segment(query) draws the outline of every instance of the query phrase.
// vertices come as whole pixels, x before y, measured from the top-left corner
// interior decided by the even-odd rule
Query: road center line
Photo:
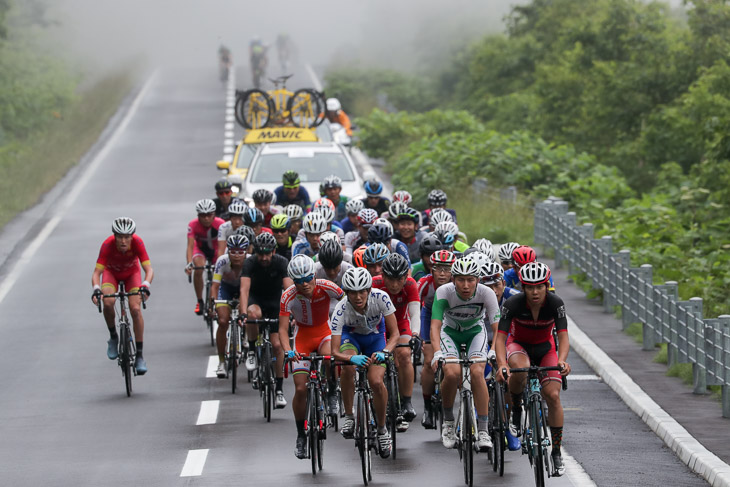
[[[206,461],[209,450],[207,449],[201,449],[197,450],[189,450],[185,463],[181,472],[180,477],[185,477],[198,476],[202,475],[202,471]]]
[[[216,355],[214,355],[209,357],[206,373],[206,378],[212,378],[217,377],[216,372],[217,367],[219,362],[219,357]]]
[[[216,422],[220,404],[220,400],[210,400],[208,401],[202,401],[200,410],[196,424],[197,425],[215,424]]]

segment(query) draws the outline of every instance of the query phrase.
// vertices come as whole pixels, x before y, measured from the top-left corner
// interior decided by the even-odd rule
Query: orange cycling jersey
[[[286,289],[282,295],[280,303],[280,316],[293,316],[299,327],[304,327],[309,329],[325,327],[329,329],[328,323],[329,319],[330,307],[332,300],[339,300],[345,295],[339,286],[332,282],[324,279],[316,279],[315,288],[311,298],[307,298],[297,292],[296,286],[293,285]]]
[[[117,249],[114,235],[109,236],[102,244],[96,265],[97,269],[110,271],[119,278],[130,275],[139,271],[139,261],[143,266],[151,263],[142,239],[138,235],[133,234],[130,249],[123,254]]]
[[[349,136],[352,136],[352,126],[349,116],[342,110],[338,110],[334,116],[327,115],[331,123],[337,123],[341,125]]]

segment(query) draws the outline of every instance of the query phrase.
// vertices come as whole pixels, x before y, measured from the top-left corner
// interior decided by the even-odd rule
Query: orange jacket
[[[352,131],[350,118],[348,116],[343,110],[338,110],[333,117],[329,111],[328,113],[328,118],[331,123],[337,123],[343,126],[349,136],[352,136]]]

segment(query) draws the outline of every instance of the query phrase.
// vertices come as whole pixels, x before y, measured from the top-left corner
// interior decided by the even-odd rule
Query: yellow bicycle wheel
[[[247,129],[260,129],[268,126],[275,111],[273,101],[266,92],[256,89],[246,91],[241,95],[237,101],[235,112],[236,118],[239,123]]]
[[[307,89],[299,89],[289,98],[288,105],[289,118],[294,126],[301,128],[313,128],[318,126],[324,121],[325,115],[325,103],[323,95],[315,90]]]

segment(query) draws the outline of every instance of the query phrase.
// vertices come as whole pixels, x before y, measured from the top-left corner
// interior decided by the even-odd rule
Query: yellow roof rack
[[[244,144],[255,144],[277,142],[317,142],[318,138],[314,131],[308,129],[291,127],[271,127],[273,128],[256,129],[250,130],[243,139]]]

